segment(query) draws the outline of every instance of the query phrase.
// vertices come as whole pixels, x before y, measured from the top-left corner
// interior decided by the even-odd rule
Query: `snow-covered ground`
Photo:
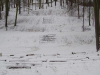
[[[85,15],[85,30],[83,33],[82,28],[82,18],[78,19],[77,17],[69,16],[69,15],[66,8],[61,9],[61,7],[59,7],[59,2],[57,2],[57,6],[55,7],[53,3],[53,7],[48,7],[48,8],[33,10],[35,9],[34,7],[32,12],[31,10],[29,15],[27,12],[22,12],[23,14],[18,15],[18,22],[16,27],[13,26],[14,24],[15,9],[11,9],[10,14],[9,12],[8,27],[8,31],[5,31],[4,22],[4,20],[1,20],[0,23],[0,53],[2,53],[2,56],[0,56],[0,75],[34,75],[32,74],[37,75],[100,75],[100,70],[99,72],[100,66],[100,52],[96,52],[95,37],[95,28],[93,25],[91,26],[88,25],[88,19],[86,16],[88,15]],[[91,23],[93,23],[92,21],[91,19]]]

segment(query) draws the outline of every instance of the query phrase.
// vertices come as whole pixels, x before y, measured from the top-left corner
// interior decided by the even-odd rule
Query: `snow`
[[[89,26],[88,23],[88,19],[85,14],[85,30],[83,33],[82,28],[82,18],[78,19],[77,17],[69,16],[68,12],[66,8],[61,9],[60,5],[59,7],[59,2],[57,2],[57,6],[55,7],[53,2],[53,7],[47,7],[47,10],[45,4],[44,9],[38,9],[33,8],[33,11],[30,11],[30,14],[27,14],[27,12],[22,12],[23,14],[18,15],[18,22],[16,27],[13,26],[14,24],[15,9],[11,9],[10,14],[9,12],[8,27],[8,31],[5,31],[4,23],[4,19],[0,21],[0,53],[2,53],[2,56],[0,56],[0,75],[47,75],[100,75],[100,70],[99,72],[100,66],[100,52],[96,52],[95,33],[95,27],[93,26]],[[47,37],[52,35],[52,38],[55,38],[53,41],[51,41],[43,40],[44,36]],[[50,36],[49,40],[51,39],[51,37]],[[91,22],[92,24],[92,20],[91,18]]]

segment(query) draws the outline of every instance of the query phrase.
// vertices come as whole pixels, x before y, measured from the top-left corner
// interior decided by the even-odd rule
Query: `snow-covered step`
[[[5,64],[42,64],[42,62],[8,62]]]
[[[69,58],[65,59],[53,59],[48,61],[51,62],[63,62],[74,61],[78,61],[85,60],[89,60],[86,58]]]
[[[47,62],[47,59],[42,58],[40,59],[32,59],[32,58],[27,61],[32,62]]]
[[[42,62],[8,62],[4,64],[7,66],[35,66],[39,67],[42,66]]]
[[[7,59],[6,57],[5,57],[0,57],[0,61],[5,61],[6,63]]]
[[[7,69],[31,69],[31,66],[7,66]]]
[[[43,54],[43,56],[57,56],[57,54]]]
[[[56,34],[46,34],[48,35],[43,35],[39,37],[40,39],[40,43],[48,43],[51,42],[49,43],[55,42],[56,36],[55,38]]]
[[[72,54],[84,54],[85,56],[86,52],[72,52]]]
[[[66,59],[62,59],[61,57],[61,59],[57,58],[53,59],[49,59],[48,62],[67,62],[67,60]]]
[[[13,60],[9,60],[9,62],[25,62],[29,60],[24,60],[20,59],[16,60],[18,59],[11,59]]]
[[[41,54],[26,54],[26,56],[41,56]]]

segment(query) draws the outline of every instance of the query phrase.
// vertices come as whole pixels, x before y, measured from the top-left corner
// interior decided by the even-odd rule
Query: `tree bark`
[[[39,0],[39,9],[41,9],[41,0]]]
[[[19,12],[20,15],[21,13],[21,0],[18,0]]]
[[[29,0],[28,1],[28,13],[29,15],[29,10],[30,6],[29,3],[30,5]]]
[[[92,0],[89,0],[89,26],[91,26],[90,19],[90,14],[91,16],[90,11],[90,4],[91,6],[90,1]]]
[[[51,1],[51,8],[52,6],[52,0]]]
[[[15,9],[16,1],[15,0],[14,1],[14,7]]]
[[[6,32],[7,30],[7,21],[8,15],[9,7],[8,3],[9,5],[9,0],[5,0],[5,22]]]
[[[15,22],[14,26],[16,26],[17,22],[17,18],[18,8],[18,4],[19,0],[17,0],[16,5],[16,11]]]
[[[95,28],[96,40],[96,46],[97,52],[99,49],[99,15],[98,17],[99,13],[99,7],[98,2],[100,1],[96,0],[93,0],[94,4],[94,8],[95,18]]]
[[[83,33],[84,31],[84,0],[83,1]]]
[[[1,0],[0,2],[0,21],[1,19]]]
[[[62,9],[62,0],[60,0],[60,5]]]
[[[66,4],[68,5],[68,0],[66,0]]]
[[[55,7],[56,5],[56,0],[55,1]]]
[[[79,8],[79,0],[78,1],[78,19],[80,19],[80,15]]]
[[[3,8],[1,8],[3,12],[4,8],[4,2],[5,1],[1,0],[1,6]]]

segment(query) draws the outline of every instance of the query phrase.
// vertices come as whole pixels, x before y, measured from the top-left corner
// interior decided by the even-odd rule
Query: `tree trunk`
[[[29,0],[28,1],[28,15],[29,13],[29,7],[30,9],[29,3],[30,5]]]
[[[1,4],[2,8],[1,8],[3,12],[4,8],[4,1],[1,0]]]
[[[52,0],[51,1],[51,8],[52,6]]]
[[[16,26],[17,22],[17,18],[18,8],[18,4],[19,0],[17,0],[16,5],[16,11],[15,22],[14,26]]]
[[[71,4],[71,8],[73,5],[73,0],[70,0]]]
[[[23,11],[25,11],[25,0],[23,0]]]
[[[8,8],[7,17],[9,15],[10,5],[10,1],[8,0],[8,5],[7,10]]]
[[[62,0],[60,0],[60,5],[62,9]]]
[[[1,19],[1,0],[0,2],[0,21]]]
[[[56,0],[55,1],[55,7],[56,5]]]
[[[36,0],[35,1],[35,11],[36,9]]]
[[[11,5],[10,3],[12,9],[12,5],[13,1],[11,0],[10,0],[11,2],[10,1]]]
[[[32,1],[32,11],[33,9],[33,0]]]
[[[83,1],[83,33],[84,31],[84,0]]]
[[[8,2],[9,4],[9,0],[5,0],[5,22],[6,32],[7,30],[7,21],[9,8]]]
[[[98,6],[99,8],[98,2],[100,1],[96,0],[93,0],[94,4],[94,8],[95,18],[95,28],[96,40],[96,48],[98,52],[99,48],[99,15],[98,17],[99,13],[99,9]]]
[[[63,8],[64,6],[64,0],[63,1]]]
[[[91,25],[90,22],[90,4],[91,6],[90,1],[92,0],[89,0],[89,27]]]
[[[48,4],[48,0],[46,0],[46,4]]]
[[[19,12],[20,15],[21,13],[21,0],[18,0]]]
[[[41,0],[39,0],[39,10],[41,7]]]
[[[14,1],[14,7],[15,9],[16,1],[15,0]]]
[[[66,0],[66,4],[68,5],[68,0]]]
[[[79,10],[79,0],[78,1],[78,20],[80,17],[79,13],[80,15]]]

